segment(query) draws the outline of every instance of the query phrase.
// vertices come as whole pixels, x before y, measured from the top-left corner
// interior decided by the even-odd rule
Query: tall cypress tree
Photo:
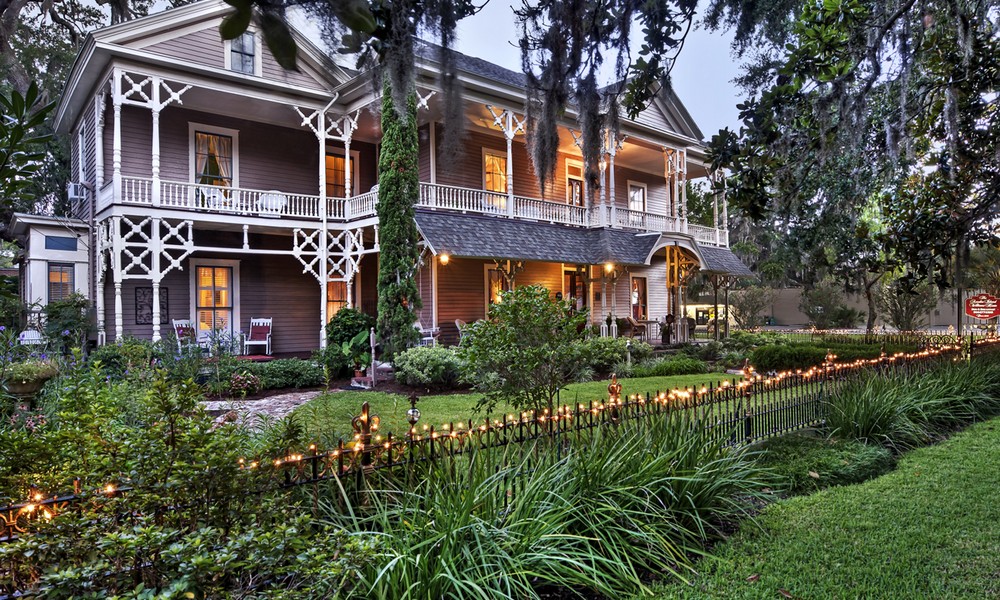
[[[391,359],[418,339],[418,332],[413,326],[416,319],[415,312],[421,305],[418,289],[414,278],[419,262],[418,235],[414,218],[414,209],[419,193],[418,156],[418,138],[416,120],[416,101],[412,94],[408,95],[405,115],[401,115],[394,107],[390,88],[387,82],[383,90],[381,119],[383,135],[379,163],[379,192],[378,205],[380,255],[378,283],[378,309],[377,332],[385,357]]]

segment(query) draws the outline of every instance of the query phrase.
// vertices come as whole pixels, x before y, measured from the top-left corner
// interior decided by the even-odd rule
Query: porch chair
[[[195,331],[190,320],[186,319],[172,319],[172,326],[176,339],[179,353],[183,352],[184,346],[196,345],[196,338]]]
[[[456,318],[454,322],[458,330],[460,337],[459,344],[463,341],[467,335],[464,330],[467,324],[462,320]]]
[[[640,340],[644,340],[647,336],[647,325],[640,323],[630,315],[626,317],[626,319],[630,326],[630,337],[635,338],[638,333]]]
[[[414,328],[418,330],[421,338],[419,344],[421,346],[437,346],[437,337],[440,333],[440,329],[435,327],[425,328],[420,320],[417,320],[414,324]]]
[[[251,318],[249,332],[244,339],[243,344],[243,355],[250,354],[249,349],[250,346],[264,346],[266,355],[271,355],[271,344],[272,318]]]

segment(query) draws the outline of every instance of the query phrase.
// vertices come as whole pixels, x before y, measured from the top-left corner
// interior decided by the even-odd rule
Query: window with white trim
[[[232,136],[203,131],[194,131],[194,145],[195,183],[224,187],[233,187],[234,171],[234,141]]]
[[[342,309],[347,307],[347,282],[343,281],[328,281],[327,286],[327,320],[332,319],[334,315]]]
[[[646,196],[647,188],[645,184],[629,181],[628,184],[628,196],[629,202],[628,209],[636,211],[645,212],[647,204],[646,201]]]
[[[247,31],[229,42],[229,69],[233,71],[250,75],[257,75],[257,42],[255,33],[251,31]]]
[[[51,262],[47,264],[48,270],[48,303],[64,300],[69,297],[73,292],[74,288],[75,269],[73,263],[55,263]]]
[[[346,188],[346,173],[347,163],[343,150],[328,152],[325,158],[326,184],[326,197],[341,198],[356,195],[358,188],[358,166],[360,154],[356,151],[351,151],[350,167],[351,171],[351,185],[352,189],[348,195]]]
[[[567,203],[576,206],[584,206],[583,163],[578,161],[566,160],[566,183]]]
[[[233,333],[234,329],[233,325],[235,313],[236,291],[235,266],[205,264],[195,266],[195,303],[196,327],[198,335],[221,330]]]
[[[507,190],[507,160],[506,155],[483,149],[483,156],[484,188],[487,191],[506,194]]]

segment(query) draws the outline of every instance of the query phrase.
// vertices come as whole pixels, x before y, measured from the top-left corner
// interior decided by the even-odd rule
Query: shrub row
[[[820,365],[825,361],[828,352],[832,352],[836,357],[837,362],[849,362],[859,359],[869,359],[878,357],[883,350],[888,354],[903,351],[912,351],[912,347],[904,345],[844,344],[833,343],[820,346],[808,343],[793,343],[789,344],[769,344],[755,348],[749,355],[750,363],[759,372],[779,371],[805,369]]]

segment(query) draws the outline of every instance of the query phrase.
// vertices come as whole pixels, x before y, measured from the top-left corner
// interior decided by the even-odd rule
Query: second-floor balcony
[[[151,178],[135,177],[121,177],[117,187],[112,180],[98,192],[96,209],[98,213],[113,205],[142,206],[237,217],[259,217],[273,219],[338,222],[343,223],[375,217],[378,198],[377,186],[368,192],[348,198],[330,198],[279,191],[217,186],[162,180],[157,183]],[[692,224],[680,217],[627,209],[613,204],[588,208],[565,203],[475,189],[421,182],[417,207],[428,209],[589,228],[600,227],[659,233],[675,233],[691,235],[698,244],[728,247],[727,232],[722,229]]]

